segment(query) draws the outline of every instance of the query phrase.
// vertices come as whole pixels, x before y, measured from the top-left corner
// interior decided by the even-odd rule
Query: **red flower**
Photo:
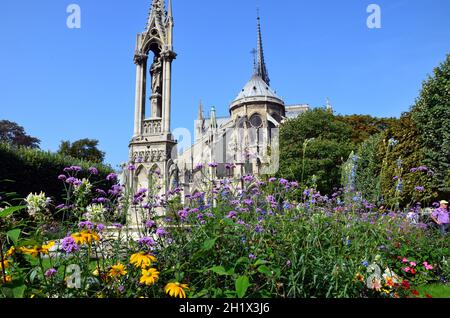
[[[417,272],[413,269],[411,269],[411,272],[414,276],[416,273]]]
[[[403,280],[402,285],[405,289],[410,289],[410,285],[408,281],[407,280]]]
[[[418,296],[419,296],[419,292],[417,290],[413,290],[412,293],[413,295]]]
[[[426,298],[432,298],[432,296],[428,294],[425,294]]]

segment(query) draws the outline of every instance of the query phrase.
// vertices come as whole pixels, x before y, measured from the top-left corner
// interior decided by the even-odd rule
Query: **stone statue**
[[[179,169],[177,163],[174,163],[170,166],[169,171],[169,189],[172,190],[176,189],[178,187],[179,183]]]
[[[161,58],[156,56],[155,55],[154,61],[151,67],[150,72],[150,73],[152,77],[152,93],[155,94],[160,94],[161,92],[161,87],[162,69]]]

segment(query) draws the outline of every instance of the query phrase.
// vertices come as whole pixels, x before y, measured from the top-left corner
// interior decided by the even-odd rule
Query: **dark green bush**
[[[98,169],[99,175],[90,177],[93,182],[98,182],[98,186],[102,188],[107,188],[106,176],[114,170],[110,166],[95,164],[73,158],[39,150],[26,148],[16,148],[4,143],[0,143],[0,196],[4,196],[3,200],[7,200],[11,203],[15,203],[11,196],[6,196],[7,193],[15,193],[14,197],[20,199],[25,197],[30,193],[38,193],[44,191],[49,198],[50,196],[55,204],[61,203],[64,198],[64,185],[62,181],[58,180],[58,176],[63,173],[65,167],[74,165],[82,167],[83,171],[77,176],[81,178],[89,176],[88,168],[93,166]]]

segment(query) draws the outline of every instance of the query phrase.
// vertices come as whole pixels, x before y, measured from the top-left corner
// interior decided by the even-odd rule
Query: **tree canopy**
[[[24,128],[17,123],[6,120],[0,120],[0,141],[15,146],[21,146],[31,148],[39,148],[40,140],[37,138],[27,135]]]
[[[76,141],[72,143],[69,141],[62,141],[59,147],[58,153],[62,155],[70,156],[75,158],[97,163],[102,163],[104,159],[105,153],[98,149],[98,145],[99,141],[92,139],[86,139],[88,138]]]

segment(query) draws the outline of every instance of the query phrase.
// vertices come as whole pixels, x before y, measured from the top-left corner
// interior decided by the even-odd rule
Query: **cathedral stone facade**
[[[257,48],[255,52],[253,75],[229,106],[229,117],[218,118],[214,107],[209,111],[209,116],[205,116],[203,107],[200,103],[195,126],[195,141],[190,148],[178,154],[176,141],[171,132],[170,120],[171,116],[171,87],[172,63],[177,56],[173,48],[173,34],[174,20],[172,10],[172,0],[168,1],[167,8],[164,0],[153,0],[151,6],[146,27],[143,33],[138,34],[134,61],[136,65],[136,91],[134,129],[134,134],[129,146],[129,162],[135,168],[127,172],[126,181],[133,189],[148,188],[152,179],[150,175],[157,171],[161,176],[159,187],[163,194],[180,187],[187,195],[201,189],[205,173],[211,173],[212,177],[218,179],[226,177],[237,180],[246,174],[261,175],[275,173],[278,166],[278,137],[280,125],[286,120],[308,110],[310,106],[301,104],[287,107],[283,100],[270,85],[270,80],[264,56],[260,18],[257,19]],[[150,117],[146,118],[146,100],[150,106]],[[147,78],[152,87],[148,89]]]

